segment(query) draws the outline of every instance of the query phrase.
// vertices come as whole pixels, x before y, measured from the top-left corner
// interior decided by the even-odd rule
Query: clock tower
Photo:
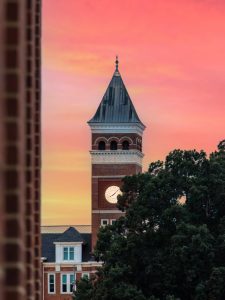
[[[115,71],[101,102],[94,116],[88,123],[91,129],[92,140],[91,144],[92,182],[92,250],[96,243],[98,230],[100,226],[104,226],[112,223],[123,214],[117,207],[117,197],[120,193],[121,180],[124,176],[136,174],[142,172],[142,160],[143,156],[142,149],[142,135],[145,127],[138,116],[124,84],[118,68],[118,58],[116,58],[116,66]]]

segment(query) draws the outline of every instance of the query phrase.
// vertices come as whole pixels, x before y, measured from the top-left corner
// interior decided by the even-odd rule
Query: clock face
[[[119,187],[117,186],[111,186],[107,188],[105,192],[105,197],[107,201],[114,204],[115,203],[117,203],[117,196],[122,194],[122,193]]]

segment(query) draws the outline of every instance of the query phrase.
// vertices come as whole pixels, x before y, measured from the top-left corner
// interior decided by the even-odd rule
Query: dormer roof
[[[68,229],[55,240],[55,243],[59,242],[61,243],[66,242],[64,243],[71,242],[69,243],[74,242],[80,242],[80,243],[84,242],[84,241],[80,233],[73,227],[69,227]]]
[[[74,242],[74,233],[72,237],[71,238],[70,233],[73,231],[68,229],[72,227],[80,234],[81,238],[75,238],[75,242],[83,240],[82,249],[82,262],[86,262],[90,260],[91,258],[91,226],[89,225],[76,225],[69,227],[66,225],[63,226],[42,226],[41,229],[42,235],[41,233],[42,241],[42,257],[45,257],[47,260],[47,262],[55,262],[55,244],[56,242],[61,240],[62,235],[64,235],[62,243],[67,243]],[[65,233],[69,230],[69,235],[68,237]]]

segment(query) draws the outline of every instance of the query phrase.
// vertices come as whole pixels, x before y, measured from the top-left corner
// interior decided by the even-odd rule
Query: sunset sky
[[[175,148],[190,149],[205,149],[208,153],[214,150],[219,141],[225,138],[225,0],[219,0],[92,0],[43,0],[43,100],[42,104],[43,112],[43,135],[42,212],[42,221],[45,225],[68,224],[90,224],[91,191],[90,180],[91,173],[90,162],[90,131],[86,122],[91,118],[101,100],[114,71],[115,55],[119,55],[119,70],[140,118],[147,127],[144,134],[144,170],[146,170],[149,162],[164,158],[167,153]]]

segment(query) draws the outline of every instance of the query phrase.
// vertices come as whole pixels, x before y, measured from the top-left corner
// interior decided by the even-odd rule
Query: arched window
[[[106,146],[104,141],[100,141],[98,145],[98,150],[105,150]]]
[[[117,150],[117,142],[116,141],[112,141],[110,145],[110,149],[113,150]]]
[[[126,141],[123,141],[122,145],[122,149],[125,150],[129,150],[129,142],[125,140]]]

